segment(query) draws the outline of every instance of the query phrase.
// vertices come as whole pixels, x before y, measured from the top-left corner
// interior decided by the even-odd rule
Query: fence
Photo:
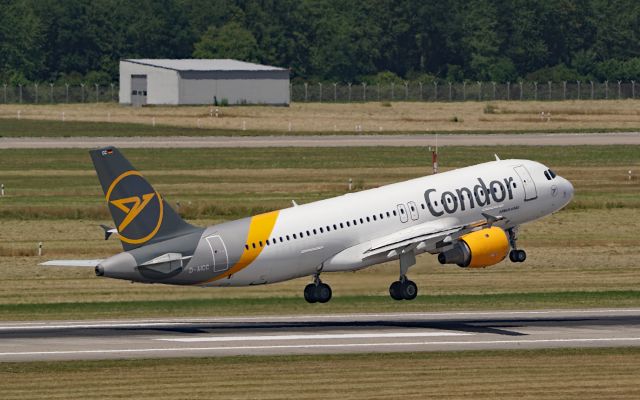
[[[310,84],[290,84],[291,102],[333,102],[338,103],[380,101],[450,101],[533,100],[559,100],[634,99],[640,95],[636,81],[594,82],[548,82],[544,83],[532,82],[499,83],[491,82],[465,82],[459,83],[434,81],[429,83],[409,82],[402,84],[328,84],[324,83]],[[118,88],[117,84],[103,85],[60,85],[43,83],[43,84],[12,85],[4,84],[0,88],[0,103],[27,104],[118,102]]]
[[[0,88],[0,102],[6,104],[10,103],[17,104],[23,103],[28,104],[80,103],[99,102],[118,102],[118,88],[116,84],[104,85],[87,85],[85,84],[77,85],[42,83],[41,84],[13,85],[3,84]]]
[[[409,82],[402,84],[369,85],[365,84],[307,84],[290,84],[291,102],[355,102],[378,101],[468,101],[514,100],[554,100],[621,99],[636,98],[638,87],[635,81],[597,82],[532,82],[501,83],[489,82],[467,82],[457,83],[436,81],[431,83]]]

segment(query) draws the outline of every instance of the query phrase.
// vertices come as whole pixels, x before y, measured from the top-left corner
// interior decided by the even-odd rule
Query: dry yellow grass
[[[288,107],[218,107],[219,117],[215,118],[215,107],[204,106],[184,107],[152,107],[136,108],[114,104],[32,105],[0,105],[0,118],[16,118],[19,110],[21,119],[63,120],[63,112],[65,121],[91,121],[156,124],[184,127],[232,130],[267,131],[287,133],[290,123],[292,132],[354,132],[360,127],[363,132],[390,132],[395,131],[414,132],[437,131],[515,131],[581,129],[635,129],[640,127],[640,100],[584,100],[580,101],[548,102],[535,101],[519,102],[515,101],[434,103],[412,102],[395,102],[387,107],[378,102],[345,104],[311,103],[295,103]],[[541,111],[549,117],[540,118]]]
[[[0,366],[0,392],[5,400],[38,398],[57,399],[135,398],[140,399],[286,399],[348,398],[353,399],[423,399],[427,398],[450,399],[614,399],[637,399],[639,394],[640,353],[636,348],[614,349],[506,351],[484,352],[418,353],[274,357],[243,357],[208,359],[188,359],[5,364]]]
[[[418,264],[410,269],[410,276],[418,283],[422,294],[483,294],[492,293],[635,290],[640,286],[640,276],[635,269],[640,263],[639,244],[640,221],[635,209],[614,209],[610,210],[564,211],[522,228],[520,245],[528,250],[529,258],[525,264],[514,264],[506,261],[485,270],[466,270],[450,266],[442,267],[433,256],[425,255],[418,257]],[[48,268],[37,266],[38,262],[52,258],[100,258],[122,251],[117,240],[104,241],[96,221],[25,221],[5,220],[0,235],[0,246],[5,249],[30,250],[34,254],[37,241],[43,240],[45,244],[45,257],[0,257],[0,304],[114,301],[229,298],[256,298],[280,296],[301,296],[301,290],[309,279],[303,278],[278,284],[245,288],[202,288],[135,284],[123,281],[95,277],[91,268]],[[398,270],[396,263],[389,263],[354,273],[325,274],[322,278],[333,286],[335,296],[362,295],[386,295],[389,283],[397,278]],[[204,225],[215,221],[195,221]]]

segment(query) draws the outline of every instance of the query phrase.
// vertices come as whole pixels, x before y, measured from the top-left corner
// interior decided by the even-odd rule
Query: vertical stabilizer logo
[[[115,223],[118,228],[118,233],[122,241],[131,244],[142,244],[148,241],[156,235],[162,223],[163,215],[163,202],[161,197],[142,176],[139,172],[131,170],[123,173],[112,182],[106,194],[106,199]]]

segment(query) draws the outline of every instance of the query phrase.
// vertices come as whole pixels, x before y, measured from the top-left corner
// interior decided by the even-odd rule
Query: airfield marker
[[[38,245],[38,256],[42,256],[42,252],[43,242],[39,242]]]

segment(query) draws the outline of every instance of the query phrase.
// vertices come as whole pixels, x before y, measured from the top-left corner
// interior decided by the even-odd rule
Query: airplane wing
[[[44,266],[63,267],[95,267],[105,259],[95,259],[93,260],[51,260],[38,264]]]
[[[411,250],[419,246],[426,249],[435,248],[451,243],[460,237],[476,229],[484,227],[489,227],[496,222],[504,220],[504,217],[498,216],[492,216],[488,214],[483,214],[484,219],[479,220],[468,224],[460,224],[456,218],[445,218],[411,227],[380,238],[372,241],[369,249],[364,252],[363,257],[367,258],[386,253],[388,257],[393,257],[404,251]]]

